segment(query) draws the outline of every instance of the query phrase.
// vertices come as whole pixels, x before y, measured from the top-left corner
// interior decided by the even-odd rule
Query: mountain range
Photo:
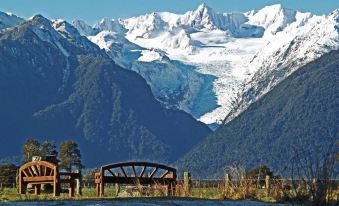
[[[76,139],[83,150],[85,162],[90,166],[106,161],[145,160],[174,163],[181,169],[187,169],[202,177],[222,175],[226,165],[239,162],[249,168],[262,164],[266,164],[276,170],[281,170],[292,157],[291,149],[330,144],[338,138],[338,90],[339,9],[323,16],[287,9],[280,5],[267,6],[259,10],[242,13],[218,13],[205,4],[200,4],[197,9],[181,14],[166,12],[156,12],[126,19],[103,19],[92,26],[81,20],[75,20],[70,23],[60,19],[50,20],[38,14],[26,20],[9,13],[0,12],[0,92],[1,136],[0,157],[15,155],[26,137],[61,140],[69,138]],[[207,126],[214,130],[213,134]]]
[[[197,9],[183,14],[175,14],[167,12],[152,13],[136,17],[124,19],[104,19],[91,27],[81,20],[74,21],[73,25],[83,34],[105,51],[120,66],[137,72],[145,79],[150,86],[155,97],[164,105],[170,108],[174,107],[187,112],[197,119],[216,129],[219,125],[232,119],[240,113],[249,105],[271,89],[295,70],[328,52],[339,48],[338,33],[338,9],[327,16],[318,16],[307,12],[305,13],[285,8],[281,5],[275,5],[267,6],[260,10],[241,13],[218,13],[205,4],[200,4]]]
[[[65,21],[59,20],[48,20],[39,14],[18,25],[0,31],[0,96],[2,100],[0,104],[1,123],[0,127],[1,135],[1,157],[20,154],[22,146],[26,138],[32,137],[44,140],[54,140],[58,142],[67,139],[75,139],[81,147],[85,163],[92,167],[108,161],[118,161],[131,159],[148,160],[163,162],[173,162],[185,153],[195,144],[211,132],[207,126],[197,121],[190,115],[175,109],[166,109],[156,100],[144,79],[134,72],[123,69],[117,65],[96,45],[91,42],[85,37],[80,35],[74,27]]]

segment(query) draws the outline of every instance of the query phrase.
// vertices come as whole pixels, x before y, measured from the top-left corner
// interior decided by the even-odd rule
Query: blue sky
[[[280,3],[285,7],[302,11],[309,11],[316,14],[326,14],[334,10],[339,8],[339,0],[0,0],[0,10],[13,13],[26,18],[34,15],[35,14],[41,14],[49,18],[60,18],[68,20],[79,19],[84,20],[90,24],[94,23],[105,17],[110,18],[124,18],[143,14],[155,11],[168,11],[176,13],[183,13],[189,10],[194,10],[200,3],[205,3],[217,11],[222,12],[243,12],[255,9],[259,9],[265,6]]]

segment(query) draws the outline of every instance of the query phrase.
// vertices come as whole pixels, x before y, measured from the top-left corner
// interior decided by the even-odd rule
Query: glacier
[[[300,67],[328,52],[339,48],[339,30],[338,9],[327,15],[318,16],[308,12],[301,12],[286,8],[279,4],[267,6],[259,10],[254,10],[243,13],[220,13],[215,11],[206,4],[201,4],[194,10],[181,14],[176,14],[168,12],[155,12],[139,16],[123,19],[103,19],[92,26],[81,20],[74,20],[71,24],[63,20],[51,20],[52,26],[61,35],[91,53],[104,52],[120,66],[138,73],[147,81],[156,99],[168,108],[174,107],[187,112],[197,119],[216,129],[219,125],[230,121],[272,89],[276,85]],[[21,18],[14,15],[0,12],[0,29],[6,29],[22,22]],[[51,38],[40,30],[36,30],[37,35],[56,44],[56,38]],[[93,47],[84,38],[88,39],[100,48]],[[56,45],[66,57],[64,50],[61,45]],[[65,85],[67,81],[67,65],[65,71]]]
[[[275,5],[267,6],[257,11],[251,11],[243,13],[218,13],[205,4],[200,4],[197,9],[183,14],[176,14],[168,12],[156,12],[126,19],[104,19],[91,27],[82,22],[74,25],[79,31],[106,52],[115,62],[124,68],[132,70],[140,74],[150,86],[155,97],[166,107],[176,107],[189,113],[197,119],[215,128],[224,122],[228,122],[239,114],[251,104],[272,89],[275,85],[301,66],[338,47],[338,23],[333,14],[319,16],[306,12],[301,12],[285,8],[281,5]]]

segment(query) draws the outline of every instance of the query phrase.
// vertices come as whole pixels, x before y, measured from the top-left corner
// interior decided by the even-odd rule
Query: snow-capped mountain
[[[93,45],[93,43],[89,42],[87,38],[81,35],[75,27],[66,21],[59,19],[55,19],[57,20],[52,20],[52,25],[55,30],[65,38],[68,40],[77,47],[78,47],[89,53],[96,54],[101,54],[102,52],[99,48]]]
[[[174,162],[212,131],[204,124],[199,122],[190,115],[182,111],[164,108],[155,98],[145,80],[138,74],[120,67],[112,61],[107,54],[96,45],[83,36],[70,24],[63,20],[50,20],[40,15],[36,15],[15,26],[0,30],[0,100],[0,136],[5,137],[0,139],[0,158],[17,154],[17,149],[27,137],[32,136],[37,139],[44,138],[52,139],[58,142],[70,137],[78,142],[85,154],[100,154],[84,156],[84,161],[91,166],[95,166],[101,158],[103,163],[107,161],[107,157],[114,157],[113,161],[120,161],[130,159],[146,161],[150,159],[162,162]]]
[[[259,26],[264,28],[264,35],[267,36],[274,35],[278,32],[282,31],[283,30],[289,25],[294,22],[298,22],[299,18],[303,16],[311,16],[311,14],[309,13],[301,13],[294,10],[283,8],[281,4],[280,6],[279,4],[277,5],[267,6],[262,9],[258,11],[252,11],[247,13],[246,15],[249,19],[248,24],[250,25],[254,25]]]
[[[280,82],[296,70],[308,63],[333,50],[339,49],[339,10],[336,10],[327,16],[313,16],[310,14],[298,15],[295,22],[291,24],[282,32],[276,34],[275,38],[270,40],[264,48],[264,49],[255,54],[253,58],[250,62],[257,71],[249,81],[245,85],[243,89],[240,93],[234,108],[232,110],[227,117],[226,122],[231,120],[247,108],[252,103],[257,100],[273,88],[276,84]]]
[[[91,54],[95,56],[102,55],[106,55],[98,46],[91,42],[85,37],[79,34],[76,28],[67,22],[63,20],[50,20],[46,18],[41,15],[35,15],[30,18],[22,23],[30,29],[26,30],[31,33],[33,43],[35,38],[45,43],[45,48],[50,48],[60,56],[57,57],[63,66],[61,69],[62,73],[61,75],[62,79],[59,86],[59,93],[63,93],[65,88],[69,82],[71,70],[71,66],[70,51],[80,54],[82,53]],[[43,71],[41,65],[39,65],[36,59],[31,59],[33,66],[37,68],[43,77],[47,71]],[[46,58],[50,63],[55,62],[55,57],[53,57],[49,54],[50,50],[46,50]],[[5,30],[1,31],[5,33],[6,31],[11,32],[16,24],[10,26]],[[21,18],[12,15],[16,18],[21,19]],[[72,44],[72,47],[68,46]],[[29,48],[32,50],[34,48]],[[55,77],[56,79],[59,77]]]
[[[76,20],[72,21],[72,26],[73,24],[75,28],[76,27],[79,33],[85,36],[91,36],[96,35],[99,31],[97,29],[93,28],[84,22],[85,21],[79,20]]]
[[[338,47],[338,22],[336,16],[337,11],[327,16],[317,16],[310,13],[304,13],[284,8],[280,5],[267,6],[259,11],[251,11],[244,13],[218,13],[203,3],[196,10],[187,12],[183,14],[175,14],[167,12],[152,13],[132,18],[114,20],[104,19],[91,27],[80,21],[74,21],[73,25],[93,42],[106,51],[109,56],[121,66],[137,72],[146,79],[157,99],[168,107],[176,107],[190,113],[196,118],[205,123],[210,124],[221,123],[228,115],[228,121],[241,112],[249,104],[259,98],[268,91],[276,84],[301,66]]]
[[[23,21],[24,21],[23,19],[11,13],[5,13],[0,11],[0,29],[4,29],[18,24],[22,22]]]

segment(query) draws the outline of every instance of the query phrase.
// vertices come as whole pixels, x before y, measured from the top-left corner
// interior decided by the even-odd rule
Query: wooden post
[[[81,180],[82,179],[79,178],[75,179],[76,183],[76,194],[78,195],[82,195],[82,193]]]
[[[104,189],[105,185],[104,180],[104,171],[101,167],[100,176],[101,179],[100,184],[100,195],[98,196],[103,197],[104,195]]]
[[[74,197],[75,185],[74,179],[71,177],[70,180],[69,195],[69,197]]]
[[[189,196],[187,195],[191,194],[191,174],[188,172],[184,172],[184,186],[185,196]]]
[[[100,195],[98,196],[103,197],[104,195],[104,184],[102,181],[100,184]]]
[[[118,196],[120,191],[120,185],[117,183],[115,183],[115,195]]]
[[[229,174],[225,174],[224,179],[224,189],[223,193],[224,191],[224,196],[228,196],[227,195],[229,191],[231,182],[231,178]]]
[[[96,196],[99,197],[100,197],[100,183],[96,183]]]
[[[224,181],[224,187],[227,188],[229,187],[231,179],[229,174],[225,174]]]
[[[115,195],[118,196],[120,192],[120,187],[119,183],[115,183]],[[120,177],[120,173],[116,173],[117,176]]]
[[[23,179],[22,174],[21,168],[19,171],[19,181],[18,188],[19,186],[18,190],[19,188],[19,194],[25,194],[24,187]]]
[[[96,196],[99,197],[100,195],[100,190],[99,186],[100,182],[100,173],[95,173],[94,176],[95,182],[96,192]]]
[[[82,183],[82,179],[81,170],[77,171],[79,174],[77,178],[75,179],[76,187],[76,194],[78,195],[82,195],[82,189],[81,185]]]
[[[265,184],[267,195],[268,197],[270,194],[270,186],[271,188],[270,181],[270,176],[268,175],[266,175],[265,180]]]
[[[41,191],[41,185],[39,184],[35,185],[34,186],[35,195],[40,195]]]
[[[57,181],[58,180],[54,179],[53,184],[53,196],[55,197],[59,195],[57,195],[58,193],[58,187],[57,189],[58,186]]]
[[[54,197],[59,196],[60,196],[60,188],[59,177],[59,173],[57,167],[55,167],[53,168],[54,172],[54,179],[53,184],[54,186],[53,191],[53,195]]]
[[[172,182],[168,184],[167,187],[167,194],[165,195],[170,196],[175,196],[175,184]]]

